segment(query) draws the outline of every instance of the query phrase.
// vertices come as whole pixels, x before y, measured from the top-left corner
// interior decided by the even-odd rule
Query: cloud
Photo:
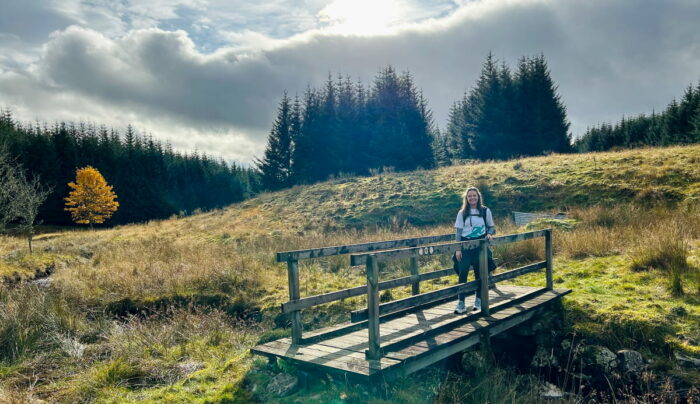
[[[414,1],[406,24],[393,25],[383,35],[340,35],[317,20],[325,3],[306,1],[306,7],[292,8],[284,1],[270,1],[254,9],[248,2],[211,3],[184,0],[165,7],[135,9],[127,4],[121,11],[95,6],[90,13],[103,15],[104,31],[75,24],[56,31],[32,56],[0,58],[0,103],[12,104],[25,119],[89,119],[122,127],[129,122],[184,149],[197,147],[201,151],[247,162],[261,153],[282,91],[301,94],[308,84],[319,86],[330,72],[347,74],[368,84],[380,68],[390,63],[400,70],[409,69],[429,101],[439,125],[444,126],[450,105],[474,84],[488,51],[514,67],[520,57],[544,53],[569,115],[575,135],[583,133],[585,127],[654,109],[661,110],[691,82],[700,79],[700,10],[693,1],[677,0],[660,3],[640,1],[510,0],[504,1],[486,0],[462,2],[459,9],[445,1],[433,1],[434,12]],[[86,21],[88,14],[79,2],[66,2],[62,13],[72,21]],[[18,49],[23,34],[8,32],[0,25],[0,47]],[[264,19],[281,20],[286,9],[290,22],[279,30]],[[133,28],[156,23],[184,29]],[[202,40],[211,30],[219,30],[208,46]],[[135,15],[143,16],[140,23],[135,23]]]

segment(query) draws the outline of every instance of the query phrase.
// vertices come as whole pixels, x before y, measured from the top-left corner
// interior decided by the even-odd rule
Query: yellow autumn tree
[[[120,204],[114,200],[118,197],[112,190],[112,186],[108,185],[106,181],[99,171],[90,166],[76,170],[76,181],[67,184],[72,190],[66,200],[66,211],[70,211],[74,222],[82,224],[90,224],[101,223],[110,218],[117,209]]]

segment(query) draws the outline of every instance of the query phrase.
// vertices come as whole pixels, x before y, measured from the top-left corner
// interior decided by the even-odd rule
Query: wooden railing
[[[366,321],[369,332],[369,348],[366,353],[367,359],[378,359],[382,356],[379,327],[380,317],[395,314],[441,300],[455,297],[457,293],[466,293],[478,291],[481,301],[481,313],[486,316],[490,313],[488,293],[490,287],[498,282],[511,279],[546,267],[546,290],[553,290],[552,267],[552,248],[551,229],[495,237],[489,241],[484,239],[440,244],[434,244],[454,240],[453,234],[313,249],[277,253],[278,262],[287,262],[290,300],[282,305],[282,312],[291,314],[292,330],[292,340],[295,345],[304,342],[302,335],[301,310],[317,305],[347,298],[367,294],[368,308],[351,312],[351,321],[357,323]],[[299,283],[298,260],[304,259],[331,256],[351,253],[350,261],[351,265],[366,265],[367,285],[360,286],[315,296],[299,298]],[[453,254],[456,250],[480,249],[480,281],[474,281],[420,294],[420,282],[455,274],[451,268],[419,274],[418,257],[442,254]],[[487,263],[487,247],[532,239],[545,237],[545,261],[538,262],[492,276],[488,276]],[[409,258],[411,275],[379,282],[378,263]],[[412,284],[412,296],[383,304],[379,304],[379,291]]]
[[[286,262],[288,267],[289,301],[282,305],[282,312],[291,314],[291,329],[292,343],[297,344],[303,343],[302,333],[301,310],[313,306],[347,298],[367,294],[367,286],[361,286],[320,295],[300,298],[298,262],[303,259],[326,257],[354,253],[358,253],[417,246],[454,240],[454,233],[450,234],[412,238],[329,247],[282,252],[277,252],[277,262]],[[418,271],[417,261],[412,260],[411,273],[417,275]],[[383,285],[384,289],[409,283],[396,284],[392,283]],[[418,294],[418,283],[414,287],[414,294]]]

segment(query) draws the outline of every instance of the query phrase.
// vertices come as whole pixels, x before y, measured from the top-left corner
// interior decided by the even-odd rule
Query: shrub
[[[688,273],[690,268],[687,261],[689,253],[689,244],[684,238],[684,233],[678,226],[670,225],[656,233],[652,233],[645,239],[641,241],[630,253],[630,269],[637,271],[652,269],[657,269],[665,271],[670,275],[670,291],[675,296],[683,295],[683,276]]]

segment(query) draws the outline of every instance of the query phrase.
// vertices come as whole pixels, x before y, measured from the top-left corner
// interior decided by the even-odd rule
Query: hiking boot
[[[459,300],[461,301],[458,301],[457,305],[454,311],[455,314],[461,314],[465,312],[466,310],[466,306],[464,302],[464,301]]]
[[[473,307],[473,311],[476,311],[481,310],[481,302],[480,298],[476,297],[475,296],[475,301]]]

